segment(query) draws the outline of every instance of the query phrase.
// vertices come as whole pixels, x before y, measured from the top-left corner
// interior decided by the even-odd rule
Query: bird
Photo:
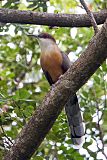
[[[61,51],[56,42],[55,38],[51,35],[47,33],[41,33],[37,35],[29,35],[34,37],[38,40],[41,51],[40,58],[40,64],[44,74],[46,78],[50,85],[51,86],[55,84],[58,80],[70,67],[72,63],[71,62],[67,55],[63,52]],[[85,131],[82,117],[81,112],[76,93],[74,95],[70,97],[68,101],[65,105],[65,109],[68,121],[70,133],[74,148],[77,149],[78,149],[83,145],[84,141],[84,137]]]

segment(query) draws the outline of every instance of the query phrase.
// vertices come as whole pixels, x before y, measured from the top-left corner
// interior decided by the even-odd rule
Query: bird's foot
[[[52,84],[51,89],[54,89],[55,88],[55,84]]]
[[[58,79],[59,80],[63,80],[61,79],[65,76],[61,75]]]

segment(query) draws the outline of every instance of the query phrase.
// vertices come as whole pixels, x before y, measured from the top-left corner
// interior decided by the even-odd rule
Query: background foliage
[[[47,32],[51,34],[55,37],[60,48],[67,53],[68,53],[71,60],[75,61],[78,57],[86,47],[93,34],[92,28],[64,28],[50,29],[47,27],[32,25],[8,24],[0,24],[0,92],[0,158],[1,160],[5,153],[10,147],[17,135],[20,131],[24,124],[28,121],[32,114],[34,110],[38,107],[45,95],[49,89],[49,85],[46,80],[42,72],[39,61],[40,49],[36,40],[32,38],[27,37],[26,34],[29,33]],[[38,150],[31,159],[34,160],[72,160],[79,160],[88,159],[86,160],[102,159],[104,160],[107,152],[107,104],[106,100],[107,80],[107,72],[106,61],[104,63],[84,86],[78,91],[78,96],[86,127],[86,141],[78,154],[72,147],[72,143],[70,138],[68,126],[64,110],[58,118],[50,132],[45,139],[41,145]],[[65,13],[72,13],[85,12],[80,6],[79,1],[63,0],[11,0],[7,1],[5,0],[1,2],[0,7],[4,8],[17,9],[38,11],[42,12]],[[102,9],[107,7],[107,0],[88,0],[88,6],[94,11]]]

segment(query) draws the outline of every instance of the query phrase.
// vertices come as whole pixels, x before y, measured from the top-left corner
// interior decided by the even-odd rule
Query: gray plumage
[[[79,144],[80,146],[83,140],[84,132],[84,128],[82,118],[80,109],[78,101],[76,94],[72,97],[70,97],[69,101],[66,103],[65,108],[66,113],[69,125],[70,133],[73,144],[75,144],[79,146]]]

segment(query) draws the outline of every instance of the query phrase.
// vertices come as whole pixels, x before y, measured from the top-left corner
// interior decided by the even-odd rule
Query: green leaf
[[[21,89],[17,90],[15,94],[12,98],[15,100],[17,100],[26,99],[30,97],[30,93],[25,89]]]
[[[36,156],[33,160],[44,160],[44,158],[40,156]]]
[[[100,79],[97,74],[94,78],[95,82],[95,83],[100,84]]]

